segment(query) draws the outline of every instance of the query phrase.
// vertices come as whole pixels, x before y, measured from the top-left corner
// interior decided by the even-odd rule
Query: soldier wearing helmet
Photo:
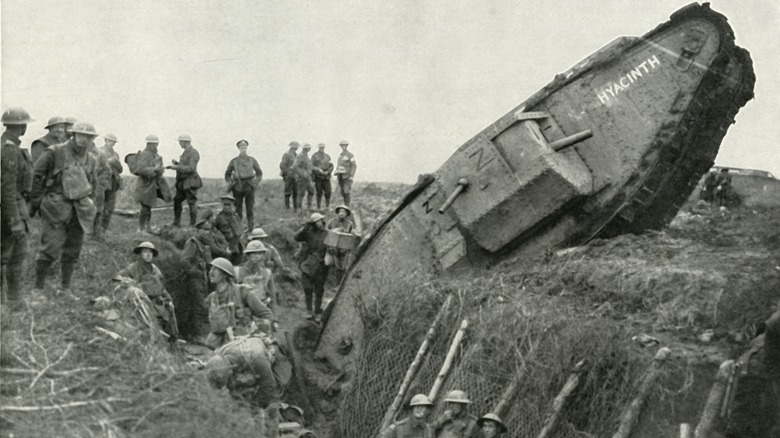
[[[2,123],[6,127],[1,137],[2,147],[0,154],[1,167],[0,176],[1,193],[0,210],[2,218],[2,245],[0,245],[2,261],[0,272],[6,283],[2,288],[4,302],[6,299],[12,309],[21,305],[20,284],[23,274],[23,265],[28,249],[27,235],[28,231],[27,222],[30,218],[26,199],[30,190],[31,162],[20,147],[21,142],[20,137],[26,133],[27,124],[33,121],[27,111],[20,107],[10,107],[2,113]]]
[[[359,235],[351,218],[352,214],[350,209],[345,205],[341,204],[335,208],[336,217],[332,218],[327,222],[326,229],[341,233]],[[337,274],[336,279],[340,282],[346,272],[351,251],[339,248],[329,248],[329,252],[333,260],[333,265]]]
[[[61,287],[59,291],[69,295],[73,272],[78,261],[82,247],[85,233],[92,233],[96,210],[94,199],[97,180],[97,160],[86,150],[97,135],[94,125],[86,122],[77,122],[71,128],[72,137],[65,143],[55,145],[44,151],[35,163],[31,195],[32,206],[40,207],[41,217],[41,242],[36,260],[36,277],[35,288],[41,292],[44,287],[46,278],[53,263],[61,256]]]
[[[49,147],[56,144],[62,143],[68,140],[66,133],[66,128],[68,125],[66,118],[61,116],[54,116],[49,119],[47,124],[44,128],[48,130],[47,134],[33,141],[31,145],[31,156],[33,164],[38,159],[43,151]]]
[[[92,237],[99,240],[102,239],[103,229],[101,226],[102,218],[102,212],[105,206],[106,193],[112,184],[112,170],[106,155],[100,153],[93,140],[88,147],[88,151],[95,159],[97,163],[97,183],[94,189],[95,195],[96,216],[94,221]]]
[[[202,187],[202,180],[198,173],[197,168],[200,156],[198,152],[192,145],[192,138],[186,134],[181,134],[178,138],[179,144],[183,151],[179,161],[172,160],[172,165],[165,167],[176,171],[176,180],[175,184],[176,192],[173,201],[174,216],[173,225],[178,228],[181,224],[182,202],[186,199],[189,208],[190,226],[194,227],[197,222],[197,190]]]
[[[357,167],[355,157],[351,152],[347,150],[349,144],[346,140],[342,140],[339,144],[342,149],[342,151],[337,161],[336,169],[334,173],[337,177],[344,205],[350,206],[351,196],[351,190],[354,177]]]
[[[100,224],[96,220],[95,227],[100,227],[101,232],[105,232],[109,226],[111,217],[114,211],[116,203],[117,192],[122,189],[121,173],[124,171],[118,154],[114,149],[114,145],[119,141],[114,134],[110,133],[104,135],[104,146],[98,150],[99,155],[103,157],[108,164],[110,171],[109,180],[105,188],[103,198],[103,208],[98,210],[98,215],[100,219]]]
[[[296,141],[292,141],[289,145],[288,151],[283,154],[280,164],[281,176],[284,182],[284,198],[285,208],[289,210],[290,206],[290,197],[292,197],[293,207],[296,208],[297,202],[297,194],[295,173],[292,168],[297,156],[297,150],[301,145]]]
[[[467,435],[468,431],[474,431],[476,426],[476,418],[467,412],[467,407],[471,403],[464,391],[458,390],[451,390],[445,398],[445,410],[436,421],[431,424],[436,438],[466,438],[471,436]]]
[[[383,438],[426,438],[430,436],[428,431],[429,429],[426,419],[433,405],[427,396],[423,394],[418,394],[411,398],[409,405],[411,414],[406,418],[392,424],[383,434]]]
[[[265,258],[266,265],[275,275],[278,271],[287,273],[289,276],[289,271],[284,265],[277,249],[265,239],[269,235],[261,228],[255,228],[246,236],[249,242],[256,240],[262,242],[268,250],[268,254]]]
[[[171,297],[164,285],[164,276],[157,266],[153,263],[153,259],[158,256],[159,252],[152,243],[147,241],[141,243],[132,250],[138,256],[138,260],[118,272],[114,278],[127,278],[135,281],[140,289],[145,293],[153,304],[158,322],[165,332],[173,339],[178,337],[178,329],[174,315],[174,310]]]
[[[221,195],[222,209],[216,217],[214,226],[225,238],[229,246],[230,252],[230,259],[233,264],[239,264],[242,260],[243,246],[240,239],[243,229],[241,223],[241,219],[235,211],[235,199],[230,193]]]
[[[269,349],[264,340],[257,336],[242,336],[218,348],[207,362],[206,367],[209,382],[216,388],[227,387],[233,396],[246,402],[253,406],[264,408],[279,401],[281,396],[281,386],[275,375]]]
[[[324,286],[328,273],[328,267],[325,263],[326,248],[325,241],[327,234],[323,215],[319,213],[313,213],[305,225],[294,234],[295,241],[302,242],[307,251],[301,258],[300,268],[302,275],[302,284],[304,291],[309,319],[319,322],[321,317],[322,309],[322,299],[324,292]]]
[[[334,166],[330,156],[325,151],[325,144],[321,142],[318,146],[318,151],[311,156],[311,160],[313,176],[315,186],[317,209],[320,210],[323,195],[325,199],[325,207],[329,209],[332,189],[331,182],[331,176],[334,170]]]
[[[235,284],[236,278],[235,268],[226,258],[216,258],[210,264],[209,276],[211,283],[215,285],[216,290],[207,296],[206,303],[208,309],[210,332],[205,342],[206,345],[212,348],[217,348],[232,340],[237,336],[251,334],[257,330],[270,335],[273,329],[278,325],[272,312],[261,300],[259,296],[248,289]]]
[[[296,157],[291,169],[295,176],[297,199],[295,206],[296,211],[302,208],[304,195],[307,200],[307,209],[311,211],[312,205],[312,198],[314,194],[314,189],[312,181],[312,165],[308,154],[311,149],[311,145],[307,143],[302,147],[301,153]]]
[[[248,286],[260,296],[262,300],[270,309],[274,310],[278,302],[277,291],[271,270],[267,268],[265,261],[269,252],[267,247],[259,240],[249,241],[244,251],[246,261],[241,265],[236,267],[237,282]]]
[[[240,222],[243,216],[243,207],[246,206],[247,227],[246,230],[251,230],[254,226],[254,211],[255,191],[261,181],[263,176],[263,172],[256,159],[247,154],[249,143],[245,140],[239,140],[236,145],[239,150],[239,155],[231,160],[225,172],[225,179],[230,185],[230,189],[235,199],[235,209]]]
[[[483,416],[477,421],[477,425],[481,428],[483,438],[494,438],[501,434],[507,433],[507,428],[501,420],[499,416],[493,413],[488,413]]]
[[[135,163],[134,172],[137,178],[134,196],[136,201],[140,203],[139,226],[139,233],[146,232],[150,234],[152,230],[151,223],[151,210],[156,204],[158,197],[160,197],[167,201],[170,201],[170,188],[162,175],[164,171],[163,160],[157,151],[159,143],[159,136],[152,134],[146,136],[145,141],[146,145],[145,149],[138,154]]]

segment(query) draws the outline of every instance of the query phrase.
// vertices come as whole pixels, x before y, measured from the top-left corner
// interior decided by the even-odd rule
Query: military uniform
[[[253,157],[246,155],[240,155],[230,161],[225,174],[226,181],[231,182],[231,190],[235,200],[236,212],[240,220],[243,214],[243,204],[246,204],[247,229],[251,230],[254,226],[254,207],[255,189],[262,179],[262,171],[257,161]]]
[[[137,178],[134,196],[136,201],[141,204],[139,219],[140,230],[148,230],[151,222],[151,210],[156,204],[158,198],[170,199],[170,191],[167,183],[162,175],[164,170],[162,157],[148,146],[139,153],[136,159],[135,172]]]
[[[235,284],[228,284],[225,290],[213,292],[206,297],[206,305],[209,310],[209,319],[211,331],[208,336],[205,343],[212,348],[217,348],[229,342],[227,328],[231,327],[235,336],[248,335],[252,329],[253,322],[257,323],[258,327],[265,332],[270,332],[271,323],[275,321],[275,317],[269,308],[261,301],[260,297],[248,289]]]
[[[345,205],[349,206],[351,198],[351,190],[354,176],[357,167],[355,158],[353,154],[347,150],[343,150],[338,159],[336,169],[334,173],[337,175],[339,185],[343,200]]]
[[[277,270],[284,269],[284,265],[277,249],[272,245],[268,243],[264,243],[268,251],[268,255],[266,258],[266,265],[272,272],[276,274]]]
[[[230,260],[235,266],[241,262],[243,249],[240,239],[242,232],[241,220],[237,213],[223,210],[216,217],[214,227],[223,235],[228,244],[230,252]]]
[[[155,264],[142,261],[137,261],[118,272],[117,276],[129,278],[135,281],[140,289],[145,293],[152,303],[155,310],[158,321],[165,332],[172,336],[178,336],[178,328],[174,326],[174,318],[169,304],[173,299],[163,285],[164,280],[163,275],[159,269]]]
[[[292,149],[283,154],[280,164],[281,175],[284,182],[284,190],[285,206],[288,210],[289,208],[290,197],[292,196],[293,202],[293,206],[297,206],[297,193],[295,172],[292,171],[292,167],[296,159],[297,153]]]
[[[238,338],[218,348],[213,354],[223,360],[210,360],[207,364],[210,380],[218,387],[227,386],[233,395],[264,408],[270,404],[279,401],[281,396],[281,389],[272,370],[273,359],[265,340],[259,336],[247,336]],[[228,379],[212,378],[218,366],[228,373]]]
[[[327,278],[328,272],[328,266],[325,265],[324,261],[327,248],[324,242],[328,232],[325,229],[317,230],[313,224],[309,223],[295,233],[294,237],[296,241],[305,243],[308,251],[300,265],[300,269],[302,273],[302,279],[301,279],[306,301],[307,310],[314,315],[318,315],[322,313],[321,303],[324,292],[324,284]]]
[[[333,258],[333,265],[337,272],[337,279],[339,282],[344,275],[348,264],[348,260],[351,252],[343,249],[331,249],[328,250]],[[352,221],[349,217],[342,219],[338,217],[334,217],[326,224],[326,229],[342,233],[353,233],[354,229],[354,225]]]
[[[295,175],[296,183],[297,200],[295,205],[296,209],[301,209],[303,204],[304,193],[307,199],[307,208],[311,210],[312,204],[312,196],[314,193],[314,189],[312,183],[312,166],[311,161],[306,152],[304,151],[296,157],[291,169]]]
[[[67,143],[56,145],[44,151],[35,163],[31,195],[33,205],[39,205],[42,219],[41,242],[36,260],[36,288],[43,288],[46,276],[52,263],[61,255],[61,284],[64,289],[69,289],[72,276],[82,248],[84,233],[91,233],[96,213],[94,201],[94,191],[97,184],[97,163],[94,157],[85,150],[83,156],[78,155],[75,139],[71,138]],[[77,180],[78,191],[72,192],[71,182]],[[64,181],[68,175],[78,175],[68,181]]]
[[[471,438],[476,435],[476,417],[469,414],[464,410],[459,415],[448,420],[443,421],[440,419],[434,422],[432,425],[436,438]],[[466,433],[471,430],[471,434],[467,436]]]
[[[105,207],[106,192],[112,185],[112,170],[108,162],[108,158],[99,151],[93,142],[89,147],[89,151],[95,159],[97,163],[97,181],[94,192],[95,196],[96,215],[93,226],[94,235],[99,237],[102,233],[101,220],[102,216],[102,212]]]
[[[249,286],[260,295],[262,301],[271,309],[275,309],[278,303],[277,290],[273,276],[272,271],[263,265],[259,266],[247,261],[243,265],[236,267],[237,282]]]
[[[429,438],[430,436],[429,428],[424,419],[410,418],[406,418],[392,424],[385,432],[381,438]]]
[[[99,225],[103,231],[107,231],[111,217],[115,209],[117,193],[122,187],[121,173],[123,172],[123,167],[121,163],[119,155],[111,148],[104,146],[98,149],[99,155],[103,157],[108,164],[110,170],[110,174],[103,195],[103,208],[97,211],[101,221]],[[96,222],[95,226],[99,226]]]
[[[209,293],[209,263],[216,257],[230,257],[228,245],[221,233],[215,230],[197,229],[195,235],[191,237],[185,242],[182,255],[185,261],[198,269],[201,275],[199,281],[192,283],[196,289],[192,292],[199,302],[191,304],[193,311],[193,318],[201,333],[208,333],[208,328],[203,326],[208,322],[208,311],[205,305],[205,299]]]
[[[329,207],[332,189],[331,182],[331,176],[334,170],[334,166],[329,155],[321,150],[312,155],[311,160],[316,196],[317,208],[321,209],[321,201],[324,195],[326,208]]]
[[[50,132],[45,135],[33,141],[31,145],[31,158],[33,165],[43,152],[51,146],[58,144],[63,143],[62,139],[60,139],[55,136]]]
[[[2,216],[2,244],[0,248],[2,255],[2,274],[5,278],[7,286],[3,288],[4,297],[10,301],[19,301],[20,284],[23,274],[23,263],[27,255],[28,249],[27,235],[28,231],[27,222],[29,218],[26,197],[30,189],[30,160],[19,147],[21,140],[7,131],[0,138],[2,145],[0,156],[2,167],[0,175],[2,191],[0,202],[0,212]]]
[[[176,183],[175,181],[176,194],[173,199],[174,203],[174,225],[179,226],[182,212],[182,202],[186,199],[189,208],[190,220],[190,226],[195,226],[197,219],[197,190],[202,187],[202,180],[198,173],[197,168],[200,157],[198,152],[192,145],[188,145],[184,149],[178,163],[174,168],[176,171]]]

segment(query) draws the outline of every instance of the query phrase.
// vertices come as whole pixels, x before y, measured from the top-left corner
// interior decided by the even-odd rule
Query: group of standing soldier
[[[292,206],[295,211],[301,210],[303,206],[303,198],[306,197],[307,209],[312,210],[312,196],[316,194],[316,202],[318,210],[322,209],[322,200],[324,196],[325,208],[329,208],[332,190],[331,181],[332,175],[336,175],[344,205],[349,206],[351,201],[351,191],[353,179],[357,168],[355,157],[348,149],[349,142],[342,140],[339,144],[342,149],[335,166],[325,151],[326,144],[320,143],[318,147],[318,151],[309,157],[311,147],[309,143],[304,144],[300,153],[296,152],[302,146],[296,141],[289,143],[289,149],[282,157],[280,164],[281,176],[284,182],[284,190],[285,208],[290,209],[292,200]]]

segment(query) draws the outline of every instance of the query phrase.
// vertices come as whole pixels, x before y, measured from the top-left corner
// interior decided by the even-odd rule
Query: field
[[[637,378],[652,360],[653,351],[635,344],[630,337],[644,333],[655,337],[675,352],[641,420],[636,437],[672,436],[679,422],[696,424],[719,363],[746,350],[755,323],[765,320],[780,297],[780,209],[746,209],[724,210],[688,206],[665,231],[593,241],[582,247],[546,254],[532,260],[508,260],[484,272],[444,279],[420,288],[421,303],[445,289],[461,291],[463,305],[487,309],[499,302],[504,303],[496,315],[483,310],[484,325],[473,341],[489,339],[497,348],[513,340],[500,337],[514,329],[556,340],[556,346],[530,355],[526,371],[548,378],[523,387],[522,401],[549,400],[556,394],[574,357],[588,357],[594,365],[586,380],[587,393],[578,395],[579,408],[566,411],[562,436],[604,436],[593,431],[614,431],[620,412],[612,408],[630,399]],[[170,350],[162,343],[116,340],[97,329],[104,321],[89,300],[110,293],[112,274],[131,261],[131,249],[142,240],[151,240],[163,250],[162,258],[175,258],[177,247],[159,237],[136,234],[137,218],[117,216],[105,242],[87,240],[74,281],[76,299],[55,296],[47,305],[19,312],[2,312],[2,382],[0,402],[0,426],[4,436],[26,437],[51,436],[258,436],[263,426],[263,417],[231,399],[227,392],[211,389],[186,347]],[[301,385],[291,387],[285,401],[303,407],[308,424],[320,437],[339,436],[335,433],[356,393],[355,387],[340,387],[339,376],[311,355],[318,327],[303,319],[302,293],[294,277],[280,281],[287,305],[278,312],[282,327],[296,348]],[[308,215],[283,210],[280,180],[263,181],[256,199],[256,222],[268,232],[288,266],[294,267],[291,257],[296,247],[291,235]],[[354,203],[365,233],[403,196],[407,186],[370,183],[356,185]],[[431,309],[408,303],[378,317],[382,329],[393,329],[397,341],[419,339],[415,335],[431,321],[421,318],[408,327],[399,324]],[[223,187],[221,181],[208,181],[199,202],[216,202]],[[171,209],[155,210],[151,221],[159,228],[172,221]],[[130,212],[135,208],[126,189],[117,207]],[[30,239],[31,260],[39,239],[36,219]],[[27,264],[27,289],[33,282],[32,263]],[[325,299],[332,298],[336,283],[330,281]],[[623,400],[605,399],[618,390]],[[542,413],[549,407],[545,403],[532,408]],[[368,404],[373,394],[357,394]],[[711,340],[702,340],[706,330],[713,333]],[[514,436],[536,436],[529,430]],[[335,193],[332,207],[341,201]],[[174,277],[182,272],[163,272]],[[391,382],[390,392],[400,383]],[[56,272],[49,286],[56,284]]]

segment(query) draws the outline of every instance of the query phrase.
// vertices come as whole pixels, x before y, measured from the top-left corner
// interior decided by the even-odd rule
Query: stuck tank
[[[620,37],[571,68],[461,146],[434,174],[421,176],[417,184],[361,244],[334,300],[328,305],[316,353],[349,375],[361,352],[362,328],[358,305],[385,294],[395,294],[401,301],[410,284],[438,276],[487,267],[509,257],[538,254],[547,250],[586,243],[589,239],[663,227],[671,221],[716,157],[721,142],[739,109],[753,97],[754,75],[749,52],[735,45],[734,35],[724,16],[694,2],[642,37]]]

